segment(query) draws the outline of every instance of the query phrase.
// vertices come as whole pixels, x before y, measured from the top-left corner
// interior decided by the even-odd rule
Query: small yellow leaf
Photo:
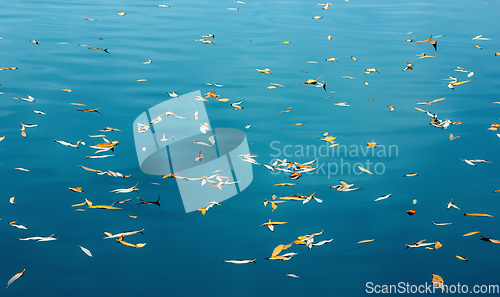
[[[438,241],[436,242],[435,242],[434,246],[435,244],[435,249],[438,249],[442,247],[442,244]]]
[[[358,244],[371,242],[375,240],[376,239],[370,239],[368,240],[364,240],[357,242]]]

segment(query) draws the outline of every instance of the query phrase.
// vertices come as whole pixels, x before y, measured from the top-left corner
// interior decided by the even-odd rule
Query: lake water
[[[0,136],[6,136],[0,144],[1,203],[0,281],[6,281],[26,267],[25,275],[12,284],[1,296],[131,296],[142,294],[165,296],[294,296],[300,294],[342,296],[365,296],[367,285],[430,284],[433,273],[442,276],[445,285],[467,285],[470,292],[474,285],[498,285],[499,245],[479,240],[481,235],[500,240],[498,225],[500,190],[498,149],[500,138],[488,128],[500,118],[499,77],[498,3],[484,4],[480,1],[333,1],[328,10],[307,1],[248,1],[244,5],[228,1],[3,1],[0,16],[0,67],[19,67],[0,72]],[[241,129],[246,133],[248,148],[258,162],[269,164],[277,158],[302,163],[315,159],[319,169],[292,182],[286,173],[273,174],[263,166],[253,165],[253,182],[242,192],[206,212],[185,212],[176,181],[142,173],[134,145],[135,119],[151,107],[170,99],[168,92],[184,94],[199,90],[202,94],[213,91],[230,101],[222,102],[212,98],[204,104],[212,127]],[[295,244],[287,251],[299,253],[287,261],[266,261],[276,246],[324,230],[314,241],[335,238],[331,243],[311,248]],[[109,140],[119,140],[112,158],[86,159],[102,139],[87,136],[104,133]],[[280,204],[274,212],[262,202],[273,197],[315,193],[324,203],[292,201]],[[139,250],[104,238],[104,231],[115,233],[143,229],[145,233],[125,237],[126,242],[148,244]],[[70,207],[86,199],[102,206],[128,198],[132,201],[116,205],[121,211]],[[442,129],[429,125],[430,117],[414,106],[461,124]],[[439,250],[405,249],[405,245],[424,239],[444,244]],[[325,152],[325,142],[318,140],[325,131],[343,145],[343,150]],[[122,179],[83,170],[79,165],[133,175]],[[342,193],[330,188],[343,180],[362,189]],[[53,235],[59,239],[49,242],[21,241],[17,238]],[[316,78],[327,83],[327,91],[302,84]],[[114,189],[131,187],[138,182],[139,192],[118,194],[108,192]],[[436,52],[431,44],[406,42],[406,38],[424,41],[432,35],[438,43]],[[55,143],[54,139],[75,143],[81,139],[87,144],[74,148]],[[270,231],[263,224],[269,220],[289,222]],[[468,82],[448,89],[448,75]],[[484,159],[491,162],[471,166],[459,159]],[[257,259],[255,263],[236,265],[222,260]],[[19,123],[40,125],[26,130],[27,138],[22,138]],[[138,198],[154,202],[161,195],[160,205],[138,205]],[[373,176],[359,171],[356,166],[369,163]],[[193,41],[214,33],[213,44]],[[207,196],[216,197],[218,189],[205,185]],[[473,76],[451,70],[458,66],[474,72]],[[242,110],[231,110],[230,102],[242,101]],[[7,223],[16,221],[30,230],[15,229]],[[381,147],[366,150],[366,142],[376,141]],[[464,216],[464,212],[489,214],[494,217]],[[35,103],[11,99],[33,95]],[[80,251],[79,244],[92,252],[92,259]],[[451,198],[461,210],[446,208]],[[99,132],[106,125],[122,131]],[[416,105],[443,97],[447,99],[427,105]],[[99,108],[101,114],[75,110]],[[69,187],[83,187],[83,193],[70,192]],[[480,34],[493,40],[470,40]],[[285,182],[298,183],[288,187],[273,186]],[[364,74],[366,68],[376,68],[379,72]],[[389,199],[373,202],[377,198],[391,193]],[[410,60],[414,70],[402,71]],[[482,232],[465,238],[461,235],[474,231]],[[421,52],[436,57],[419,59]],[[272,75],[254,70],[269,68]],[[269,90],[270,82],[283,85]],[[439,227],[431,222],[454,223]],[[468,257],[467,264],[453,255]],[[449,133],[461,137],[450,142]],[[224,87],[204,85],[212,81]],[[106,49],[109,53],[80,45]],[[29,168],[27,173],[12,167]],[[334,104],[350,102],[345,108]],[[15,195],[15,206],[8,200]],[[405,211],[415,209],[413,217]],[[402,177],[417,172],[417,177]],[[290,272],[301,278],[287,277]],[[337,57],[339,62],[324,60]],[[190,181],[195,188],[200,181]],[[182,120],[169,117],[165,121]]]

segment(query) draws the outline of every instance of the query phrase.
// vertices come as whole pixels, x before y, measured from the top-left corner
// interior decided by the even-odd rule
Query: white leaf
[[[92,253],[87,249],[81,246],[79,246],[83,252],[89,256],[90,257],[92,257]]]

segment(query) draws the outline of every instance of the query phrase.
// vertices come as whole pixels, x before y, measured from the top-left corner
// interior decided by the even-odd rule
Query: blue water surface
[[[135,296],[145,294],[163,296],[295,296],[303,295],[364,296],[367,282],[382,285],[431,283],[432,273],[440,275],[448,285],[498,285],[499,245],[478,240],[481,235],[499,240],[500,194],[498,149],[500,138],[488,128],[500,118],[500,102],[499,66],[498,3],[485,4],[481,1],[372,1],[366,0],[334,1],[327,11],[313,1],[246,1],[246,5],[227,1],[1,1],[0,19],[0,67],[19,67],[0,72],[0,136],[7,136],[0,144],[1,195],[0,200],[0,281],[6,281],[26,267],[25,275],[0,294],[4,296]],[[316,159],[320,169],[295,181],[298,185],[278,188],[275,184],[290,181],[285,173],[273,174],[263,166],[253,165],[253,183],[242,193],[211,208],[205,216],[198,212],[185,213],[175,180],[142,174],[135,152],[133,122],[143,111],[170,98],[168,92],[183,94],[198,90],[220,94],[229,103],[210,99],[205,104],[212,126],[243,129],[257,161],[268,164],[277,158],[301,163]],[[276,245],[291,243],[299,236],[325,230],[315,241],[334,238],[333,242],[310,249],[295,244],[288,250],[299,253],[288,261],[267,261]],[[87,136],[99,134],[103,126],[115,127],[122,132],[107,132],[107,139],[120,141],[112,158],[85,159],[95,151],[88,147],[103,141]],[[261,203],[272,197],[315,193],[324,203],[286,202],[273,211]],[[138,250],[104,238],[104,231],[115,233],[145,228],[144,233],[124,238],[131,243],[148,243]],[[327,131],[346,147],[347,153],[313,154],[325,142],[318,140]],[[85,197],[99,205],[130,198],[131,202],[117,205],[121,210],[87,209],[81,213],[70,205],[83,202]],[[418,107],[462,124],[442,129],[429,126],[430,116],[413,108]],[[405,249],[405,245],[423,239],[444,244],[439,250]],[[124,179],[86,172],[79,165],[133,175]],[[329,187],[338,184],[341,179],[362,188],[352,192],[338,192]],[[59,239],[51,242],[18,241],[20,237],[53,235]],[[352,170],[368,161],[379,166],[373,175]],[[327,90],[303,85],[307,78],[327,82]],[[115,194],[109,190],[131,187],[138,182],[139,193]],[[80,112],[71,103],[81,103],[90,109],[100,107],[101,114]],[[424,40],[433,35],[438,43],[437,51],[428,43],[410,43],[406,39]],[[469,82],[450,89],[444,79],[450,76]],[[82,138],[87,145],[75,148],[59,145],[54,139],[75,143]],[[260,224],[271,220],[289,222],[270,231]],[[137,197],[154,202],[161,193],[161,209],[155,205],[137,205]],[[459,159],[485,159],[492,163],[470,166]],[[212,45],[193,41],[208,33],[215,35]],[[255,263],[239,265],[222,262],[237,259],[257,259]],[[20,135],[20,123],[40,125],[26,130],[27,138]],[[464,212],[489,214],[495,217],[464,217]],[[451,70],[458,66],[475,72],[473,76]],[[242,100],[243,110],[231,110],[230,103]],[[15,221],[31,229],[15,229],[7,223]],[[11,99],[33,95],[35,103]],[[445,208],[451,198],[461,210]],[[415,103],[447,98],[428,106]],[[366,151],[366,141],[382,145]],[[78,245],[88,248],[94,257],[83,254]],[[364,74],[365,68],[377,68],[379,73]],[[71,192],[68,187],[83,187],[83,193]],[[374,202],[376,198],[391,193],[390,199]],[[493,40],[470,40],[480,34]],[[470,231],[482,231],[476,236],[462,237]],[[402,72],[410,60],[415,69]],[[224,87],[206,86],[206,82],[217,82]],[[270,82],[285,86],[269,90]],[[419,176],[402,178],[404,174],[419,172]],[[432,221],[454,223],[437,227]],[[468,257],[468,263],[458,260],[454,255]],[[108,53],[78,45],[108,49]],[[418,60],[420,53],[436,56]],[[345,163],[342,174],[333,169]],[[270,68],[270,75],[254,70]],[[463,137],[449,141],[449,133]],[[409,209],[415,209],[415,216],[406,215]],[[348,107],[336,106],[341,102],[350,102]],[[35,114],[32,109],[44,111],[46,115]],[[338,58],[339,62],[324,60],[331,57]],[[28,173],[12,167],[28,168]],[[286,277],[289,272],[301,278]],[[14,195],[16,205],[8,203]],[[373,242],[356,244],[371,238]],[[165,9],[156,4],[172,5]]]

